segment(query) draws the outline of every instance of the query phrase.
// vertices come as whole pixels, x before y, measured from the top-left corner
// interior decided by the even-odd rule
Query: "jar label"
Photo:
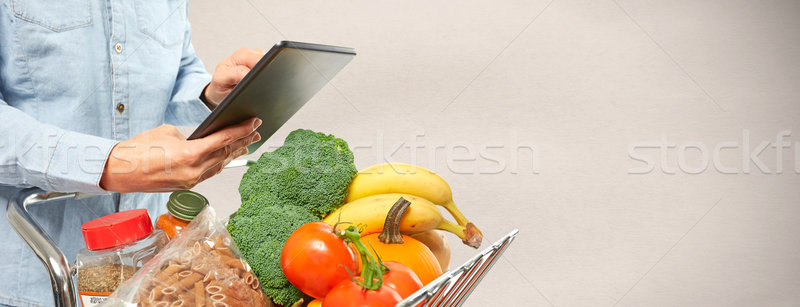
[[[108,292],[102,293],[104,292],[93,292],[79,291],[80,299],[81,297],[81,302],[83,307],[93,307],[98,306],[102,303],[105,302],[112,293]]]

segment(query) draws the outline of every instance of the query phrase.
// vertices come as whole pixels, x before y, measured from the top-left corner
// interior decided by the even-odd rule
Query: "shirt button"
[[[122,45],[118,42],[117,42],[114,47],[117,54],[120,54],[122,50]]]
[[[117,108],[118,111],[121,115],[124,112],[125,108],[124,104],[122,103],[118,103]]]

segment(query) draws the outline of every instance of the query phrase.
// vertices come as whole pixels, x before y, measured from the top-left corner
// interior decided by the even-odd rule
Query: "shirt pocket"
[[[66,0],[50,1],[28,0],[11,0],[12,9],[16,18],[32,23],[56,32],[62,32],[87,26],[91,24],[91,4],[90,0]]]
[[[137,17],[138,28],[141,32],[160,44],[165,47],[171,47],[183,45],[185,27],[187,22],[186,9],[186,4],[187,0],[135,0],[134,4]]]

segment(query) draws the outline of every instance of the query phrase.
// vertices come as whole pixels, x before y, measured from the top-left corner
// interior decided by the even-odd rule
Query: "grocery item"
[[[357,272],[358,266],[356,256],[346,243],[333,232],[333,227],[322,222],[312,222],[304,225],[294,231],[285,243],[281,253],[281,269],[291,283],[304,293],[316,298],[324,298],[331,289],[342,280],[351,279],[351,272]]]
[[[393,288],[397,291],[400,296],[404,299],[422,288],[423,284],[415,272],[408,267],[398,262],[390,261],[383,262],[388,271],[383,276],[383,280],[384,284]]]
[[[252,273],[246,263],[237,258],[223,240],[221,235],[217,234],[201,242],[195,241],[193,247],[163,264],[157,268],[149,285],[143,287],[139,297],[139,303],[143,306],[158,306],[164,303],[183,305],[204,306],[266,306],[259,282]]]
[[[369,196],[347,203],[326,217],[323,221],[331,225],[341,222],[349,222],[358,225],[362,225],[362,235],[377,233],[383,231],[386,214],[396,201],[401,197],[413,203],[399,225],[401,233],[411,234],[436,229],[448,231],[458,236],[466,245],[477,248],[482,240],[482,234],[470,223],[465,226],[460,226],[445,219],[437,207],[426,199],[414,195],[397,193],[388,193]]]
[[[153,306],[193,306],[197,307],[256,306],[273,306],[271,301],[265,298],[261,290],[261,285],[248,264],[236,255],[236,248],[222,223],[218,220],[212,207],[206,206],[200,214],[153,259],[149,262],[115,292],[103,306],[135,305],[144,307]]]
[[[365,306],[382,307],[393,307],[403,299],[396,288],[383,281],[387,278],[388,267],[383,264],[380,259],[376,257],[368,251],[366,246],[361,240],[357,226],[350,226],[343,230],[337,229],[335,234],[351,245],[359,254],[361,266],[360,276],[354,278],[343,280],[328,292],[322,303],[322,307],[361,307]],[[413,282],[410,280],[400,280],[404,277],[410,275],[398,274],[392,277],[395,284],[403,284]]]
[[[443,207],[453,215],[459,225],[465,226],[471,222],[462,214],[453,201],[452,192],[450,186],[441,176],[430,170],[410,164],[393,162],[373,165],[359,171],[348,188],[348,194],[345,202],[349,202],[372,195],[391,193],[406,193],[419,196]]]
[[[386,216],[386,221],[383,231],[379,234],[369,234],[361,238],[364,244],[371,247],[370,252],[376,254],[384,261],[395,261],[401,263],[411,269],[419,278],[424,286],[438,277],[443,273],[438,261],[428,247],[415,239],[400,233],[400,221],[403,217],[404,213],[412,203],[400,197],[391,208]]]
[[[290,133],[282,146],[271,152],[264,153],[257,162],[250,166],[240,182],[239,190],[241,195],[242,205],[229,222],[228,229],[244,257],[252,266],[257,277],[264,282],[262,288],[270,298],[279,304],[288,306],[302,299],[302,293],[287,280],[280,267],[280,254],[285,242],[294,230],[307,223],[318,220],[343,204],[347,187],[356,171],[353,161],[353,155],[346,142],[331,135],[300,129]]]
[[[451,255],[451,248],[448,240],[443,231],[439,230],[431,230],[423,232],[409,235],[413,238],[416,239],[427,246],[436,257],[443,271],[449,270],[449,267]]]
[[[307,223],[317,220],[315,216],[299,207],[275,207],[265,206],[254,215],[250,212],[241,212],[236,214],[228,223],[228,229],[236,244],[241,252],[242,257],[248,261],[257,277],[263,282],[262,287],[266,294],[276,303],[286,306],[291,305],[302,298],[302,293],[288,281],[281,269],[280,262],[281,251],[285,242],[294,230]]]
[[[154,230],[147,209],[135,209],[112,214],[84,223],[81,228],[84,238],[86,248],[79,251],[76,258],[77,274],[77,286],[82,304],[86,307],[95,306],[101,303],[126,280],[133,276],[134,272],[159,252],[167,242],[166,235],[160,230]]]
[[[358,282],[363,282],[363,278],[359,277],[354,281],[346,280],[336,286],[330,293],[323,302],[322,307],[362,307],[366,306],[375,307],[395,307],[402,299],[395,289],[387,286],[383,286],[376,289],[366,289]]]
[[[170,239],[186,227],[203,208],[208,205],[208,200],[201,194],[186,190],[172,192],[166,205],[168,212],[162,215],[157,219],[156,228],[163,230]]]
[[[85,294],[92,293],[105,293],[109,294],[118,288],[121,283],[133,276],[135,269],[133,266],[120,264],[107,264],[87,267],[80,267],[77,279],[78,288]]]
[[[274,206],[298,206],[321,218],[341,205],[346,195],[347,188],[356,172],[353,154],[345,141],[334,136],[308,130],[300,129],[292,132],[287,136],[282,146],[271,152],[264,152],[256,163],[248,168],[241,181],[239,188],[242,203],[257,206],[269,205]]]

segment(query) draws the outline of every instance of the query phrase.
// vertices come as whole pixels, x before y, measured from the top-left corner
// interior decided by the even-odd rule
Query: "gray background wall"
[[[800,188],[800,100],[800,1],[630,1],[531,0],[523,1],[335,1],[191,0],[190,9],[195,48],[209,70],[240,46],[267,49],[281,39],[353,46],[360,55],[267,143],[279,146],[289,130],[308,128],[335,134],[354,146],[359,169],[383,160],[417,163],[440,172],[452,185],[458,205],[479,225],[490,243],[516,227],[520,236],[467,302],[466,306],[667,306],[708,305],[731,306],[797,305],[800,300]],[[230,170],[196,187],[226,214],[238,206],[236,189],[243,170]],[[455,264],[463,262],[475,253],[452,237]],[[781,131],[788,131],[779,145],[776,139]]]

